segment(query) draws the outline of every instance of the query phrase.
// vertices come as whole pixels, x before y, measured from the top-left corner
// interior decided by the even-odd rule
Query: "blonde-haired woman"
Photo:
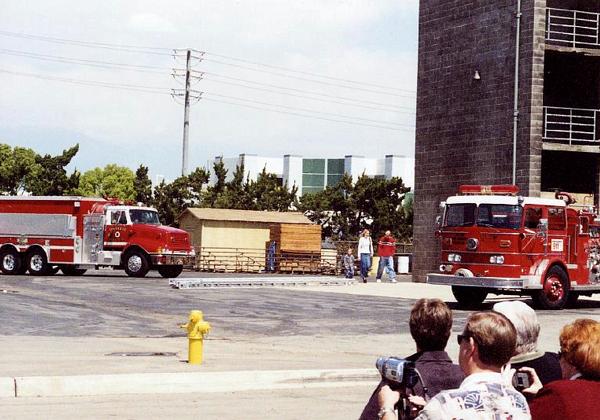
[[[361,278],[364,283],[367,283],[368,272],[370,268],[371,264],[371,259],[373,255],[373,245],[369,230],[365,228],[362,232],[358,243],[357,252],[359,256],[360,264],[360,268]]]

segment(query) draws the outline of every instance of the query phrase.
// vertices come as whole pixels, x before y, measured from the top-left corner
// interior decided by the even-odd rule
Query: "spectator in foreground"
[[[546,420],[559,419],[563,420],[578,419],[595,419],[600,417],[600,323],[590,319],[579,319],[563,327],[560,336],[560,363],[562,368],[563,380],[555,381],[543,386],[532,368],[522,368],[521,371],[528,371],[534,380],[534,384],[523,392],[536,395],[529,403],[533,419],[542,419]]]
[[[359,239],[357,252],[358,252],[360,263],[361,280],[365,283],[367,282],[368,274],[369,270],[371,266],[371,259],[373,256],[373,247],[372,238],[370,237],[370,233],[368,229],[364,229],[361,234],[361,236]]]
[[[382,275],[385,267],[385,269],[391,283],[396,283],[393,258],[396,251],[396,239],[391,235],[391,231],[387,230],[384,235],[378,240],[378,251],[379,261],[376,279],[377,282],[381,282]]]
[[[524,396],[509,385],[505,385],[500,369],[509,361],[514,352],[516,344],[516,331],[511,322],[502,314],[495,312],[475,312],[469,316],[463,333],[458,336],[459,347],[459,364],[466,376],[459,388],[440,392],[426,404],[417,419],[512,419],[531,419],[529,409]],[[379,395],[380,405],[384,408],[394,406],[400,397],[397,392],[391,390],[388,386],[383,386]],[[382,419],[388,420],[395,419],[395,415],[387,410]],[[418,398],[410,398],[411,402],[417,402]]]
[[[456,387],[463,381],[464,376],[459,366],[453,363],[445,350],[451,332],[452,322],[452,313],[448,306],[440,299],[419,299],[414,305],[411,311],[409,325],[411,335],[416,345],[417,352],[406,359],[415,363],[415,367],[421,374],[426,390],[423,388],[423,384],[419,383],[411,390],[401,390],[405,395],[409,393],[423,397],[431,398],[440,391]],[[360,417],[361,420],[377,420],[380,410],[377,398],[380,389],[387,383],[382,380],[371,396]]]
[[[522,367],[531,367],[536,371],[543,385],[562,378],[562,374],[558,356],[556,353],[538,351],[537,344],[540,328],[536,313],[534,310],[522,301],[507,301],[498,303],[493,306],[493,310],[503,314],[511,321],[517,332],[516,350],[510,361],[511,367],[518,370]]]

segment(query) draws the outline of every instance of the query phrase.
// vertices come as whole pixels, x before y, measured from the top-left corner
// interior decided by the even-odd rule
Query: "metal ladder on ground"
[[[284,277],[264,278],[255,278],[249,277],[247,278],[197,278],[175,279],[169,279],[169,285],[176,289],[212,288],[221,287],[265,287],[288,286],[338,286],[356,284],[355,280],[343,278],[297,277],[288,278]]]

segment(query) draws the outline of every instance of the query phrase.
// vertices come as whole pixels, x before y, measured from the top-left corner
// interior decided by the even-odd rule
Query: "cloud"
[[[172,32],[175,30],[175,26],[171,22],[165,18],[156,14],[150,13],[143,13],[139,14],[132,15],[129,21],[130,26],[134,29],[142,31],[155,32]]]
[[[204,98],[241,103],[258,108],[268,108],[258,102],[271,103],[275,112],[204,100],[192,106],[190,120],[190,166],[202,164],[217,155],[236,156],[243,152],[275,156],[291,153],[314,157],[353,154],[378,157],[388,154],[413,154],[414,134],[410,128],[415,115],[390,112],[375,104],[372,109],[356,107],[369,102],[414,108],[414,96],[405,97],[388,94],[401,89],[415,92],[416,83],[418,0],[182,0],[176,4],[155,0],[133,1],[109,0],[99,3],[70,0],[30,1],[5,0],[0,20],[2,30],[85,41],[170,48],[189,47],[230,57],[287,68],[306,73],[293,73],[207,54],[205,62],[194,61],[194,69],[232,78],[302,90],[285,92],[302,95],[313,92],[352,99],[345,104],[320,101],[265,91],[267,87],[222,77],[218,80],[237,84],[219,83],[209,75],[193,87],[207,93]],[[151,172],[164,174],[171,179],[180,172],[183,110],[168,94],[170,88],[182,88],[181,84],[170,76],[171,68],[186,65],[180,60],[174,62],[170,55],[143,54],[0,36],[0,48],[21,50],[33,53],[145,66],[149,72],[32,60],[22,57],[0,55],[0,68],[81,80],[91,80],[128,85],[157,86],[165,89],[165,95],[155,95],[124,88],[110,89],[0,74],[0,139],[15,146],[26,137],[28,146],[46,150],[52,143],[64,147],[79,139],[82,145],[74,164],[82,170],[111,163],[148,164]],[[367,126],[338,123],[326,119],[341,119],[327,114],[347,115],[359,124],[361,118],[409,125],[406,130],[394,131]],[[333,84],[310,82],[316,78],[309,73],[385,86],[381,88],[358,84],[350,84],[324,78],[318,79]],[[283,106],[312,110],[325,119],[303,118]],[[249,102],[229,100],[213,94],[242,98]]]

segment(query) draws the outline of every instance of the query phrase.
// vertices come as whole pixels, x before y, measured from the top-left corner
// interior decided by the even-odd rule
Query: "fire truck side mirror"
[[[442,216],[438,215],[437,217],[436,215],[435,224],[436,228],[438,231],[441,227],[442,220]]]

